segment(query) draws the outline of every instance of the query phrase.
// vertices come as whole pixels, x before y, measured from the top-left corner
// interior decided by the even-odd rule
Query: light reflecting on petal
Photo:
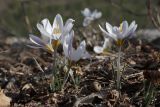
[[[42,23],[45,30],[51,35],[52,33],[52,27],[48,19],[46,18],[42,20]]]
[[[106,24],[106,28],[109,33],[112,34],[112,30],[113,28],[107,21]]]
[[[38,23],[37,26],[37,27],[40,32],[42,36],[46,36],[51,38],[52,37],[44,28],[42,24]]]
[[[115,33],[111,34],[106,31],[99,25],[100,30],[104,33],[106,37],[110,37],[116,41],[117,39],[116,35],[114,34]]]
[[[29,36],[30,41],[37,45],[42,46],[44,46],[45,45],[43,41],[38,37],[31,34]]]

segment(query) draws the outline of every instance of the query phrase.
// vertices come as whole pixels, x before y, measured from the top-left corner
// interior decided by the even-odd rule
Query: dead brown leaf
[[[6,96],[3,91],[4,90],[1,90],[0,95],[0,107],[10,107],[11,98]]]

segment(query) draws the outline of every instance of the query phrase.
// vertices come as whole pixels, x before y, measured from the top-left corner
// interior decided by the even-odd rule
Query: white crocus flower
[[[107,31],[105,30],[99,25],[100,28],[103,33],[106,34],[107,37],[110,37],[115,40],[118,46],[124,45],[123,44],[125,39],[133,37],[132,36],[132,35],[135,31],[137,27],[137,23],[136,25],[135,21],[131,21],[133,22],[128,26],[128,22],[127,21],[123,21],[120,25],[119,27],[115,26],[111,26],[107,21],[106,23],[106,27]]]
[[[64,53],[67,58],[72,61],[75,61],[76,62],[82,58],[83,59],[89,58],[90,56],[88,52],[86,50],[86,42],[84,41],[81,42],[79,47],[75,50],[72,45],[74,35],[74,31],[70,31],[72,32],[67,35],[66,36],[64,41],[63,46]]]
[[[106,50],[111,46],[111,42],[110,42],[109,38],[105,38],[105,40],[103,46],[95,46],[94,48],[94,52],[98,54],[102,53]]]
[[[65,24],[64,26],[62,18],[60,14],[57,14],[54,19],[53,25],[51,25],[51,24],[47,18],[43,19],[40,24],[39,22],[37,25],[37,27],[41,33],[42,36],[45,36],[51,38],[53,40],[52,43],[55,48],[58,44],[59,46],[59,43],[63,43],[64,39],[64,36],[68,34],[71,30],[72,29],[74,20],[72,19],[68,19]]]
[[[88,26],[91,22],[92,21],[96,19],[99,19],[102,15],[102,13],[97,11],[98,10],[94,10],[92,13],[88,8],[86,8],[82,11],[81,12],[84,17],[85,17],[83,22],[83,26]]]
[[[34,48],[42,48],[52,53],[53,51],[54,53],[54,50],[52,46],[51,40],[52,39],[48,37],[47,36],[45,40],[43,40],[38,37],[31,34],[30,33],[29,38],[32,43],[34,43],[34,45],[28,45],[29,47]]]

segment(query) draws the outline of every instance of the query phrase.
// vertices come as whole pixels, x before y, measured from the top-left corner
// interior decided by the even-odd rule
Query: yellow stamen
[[[61,32],[62,31],[58,28],[54,28],[53,30],[53,34],[60,34]]]
[[[51,52],[54,52],[54,50],[51,44],[47,44],[46,47],[47,50]]]
[[[58,23],[56,21],[56,26],[53,30],[53,34],[60,34],[61,32],[60,28]]]
[[[123,24],[121,22],[119,29],[121,33],[123,29],[122,30]]]

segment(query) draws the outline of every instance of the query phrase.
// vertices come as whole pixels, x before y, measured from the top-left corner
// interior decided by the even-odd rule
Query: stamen
[[[61,32],[60,28],[58,23],[56,21],[56,26],[53,30],[53,34],[60,34]]]
[[[54,52],[54,50],[51,44],[47,44],[46,47],[46,49],[50,51],[50,52]]]

